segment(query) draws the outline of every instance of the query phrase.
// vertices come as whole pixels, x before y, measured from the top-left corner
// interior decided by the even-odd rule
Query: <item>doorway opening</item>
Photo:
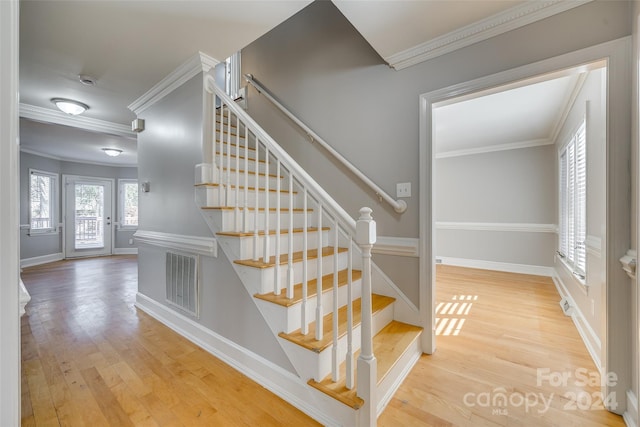
[[[423,334],[422,343],[425,353],[436,352],[436,259],[438,255],[438,234],[442,229],[453,228],[448,222],[463,222],[469,232],[482,233],[481,227],[489,224],[493,227],[512,227],[500,231],[504,233],[518,232],[553,236],[553,249],[557,251],[557,236],[545,228],[559,223],[559,212],[555,211],[554,221],[530,220],[527,224],[542,224],[540,231],[521,230],[522,223],[509,223],[505,220],[491,222],[489,218],[465,221],[459,218],[455,221],[439,219],[445,224],[438,225],[438,200],[433,197],[437,188],[436,143],[434,107],[445,106],[453,100],[470,100],[482,95],[496,93],[496,88],[519,88],[526,81],[546,81],[552,78],[588,71],[596,64],[606,63],[602,97],[606,120],[600,131],[604,141],[600,154],[591,158],[604,160],[600,165],[603,179],[593,185],[602,189],[600,218],[594,222],[604,224],[597,239],[586,239],[587,251],[596,258],[600,256],[600,272],[592,278],[601,284],[599,292],[583,289],[572,293],[575,305],[598,318],[593,329],[600,336],[599,350],[600,361],[598,365],[603,374],[615,373],[620,380],[613,384],[602,384],[603,395],[616,397],[605,404],[608,410],[621,414],[626,408],[625,393],[629,386],[631,360],[624,337],[630,333],[627,319],[630,314],[629,288],[606,285],[625,281],[624,273],[618,264],[619,253],[624,253],[630,245],[629,234],[630,226],[629,215],[630,207],[627,189],[615,184],[630,180],[626,165],[630,150],[630,123],[628,115],[629,105],[626,88],[629,80],[628,57],[629,39],[622,39],[434,91],[420,96],[420,290],[420,310],[425,330],[432,332]],[[574,279],[573,272],[562,265],[562,261],[552,253],[553,268],[565,283]],[[556,178],[561,173],[556,162],[551,169],[556,184]],[[554,141],[550,146],[556,160],[560,157]],[[591,304],[583,305],[582,299],[596,299],[596,308]],[[558,193],[553,196],[555,209],[559,209]],[[584,102],[583,111],[589,111],[593,106]],[[587,259],[587,274],[592,267]],[[459,152],[472,147],[458,147]],[[495,150],[501,153],[517,150]],[[474,257],[464,255],[460,259]]]

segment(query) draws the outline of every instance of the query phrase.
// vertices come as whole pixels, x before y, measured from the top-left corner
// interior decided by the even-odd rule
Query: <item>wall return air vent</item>
[[[190,314],[195,317],[199,317],[199,300],[198,259],[198,255],[187,255],[171,252],[166,252],[166,299],[168,303]]]

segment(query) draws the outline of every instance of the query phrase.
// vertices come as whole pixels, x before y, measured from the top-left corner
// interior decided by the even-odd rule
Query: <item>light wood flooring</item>
[[[32,297],[22,322],[22,426],[31,426],[284,426],[319,425],[303,413],[190,342],[176,334],[133,306],[137,289],[137,262],[135,257],[108,257],[59,262],[23,270],[22,278]]]
[[[134,307],[137,279],[136,257],[113,257],[65,261],[26,269],[21,276],[33,298],[22,321],[22,426],[192,426],[309,426],[318,424],[296,409]],[[597,387],[575,385],[576,368],[595,373],[595,368],[570,319],[563,315],[558,304],[559,297],[551,281],[544,278],[439,266],[437,295],[439,303],[438,350],[434,355],[423,355],[379,419],[380,426],[625,426],[621,418],[598,408]],[[537,368],[548,369],[549,374],[573,374],[565,386],[553,387],[544,378],[538,386]],[[506,405],[486,403],[502,394],[508,399]],[[579,410],[590,396],[590,409]],[[542,400],[552,402],[545,411]],[[528,409],[522,401],[523,397],[531,402]]]
[[[423,355],[379,419],[378,426],[536,426],[571,426],[588,427],[625,425],[621,417],[603,410],[598,387],[581,385],[583,375],[598,375],[595,366],[570,318],[563,315],[559,305],[560,298],[550,278],[446,266],[437,266],[437,350],[434,355]],[[547,374],[554,378],[572,375],[558,386],[553,386]],[[501,395],[507,398],[506,406],[500,399]]]

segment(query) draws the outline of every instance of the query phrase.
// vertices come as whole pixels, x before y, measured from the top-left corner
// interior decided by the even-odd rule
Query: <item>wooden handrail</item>
[[[355,166],[344,157],[329,144],[271,95],[268,90],[254,79],[253,75],[249,74],[245,74],[246,81],[252,85],[273,104],[295,123],[306,132],[313,142],[318,142],[330,154],[335,158],[373,190],[378,197],[384,200],[392,206],[397,213],[402,213],[406,211],[407,205],[405,201],[394,199],[374,182]]]

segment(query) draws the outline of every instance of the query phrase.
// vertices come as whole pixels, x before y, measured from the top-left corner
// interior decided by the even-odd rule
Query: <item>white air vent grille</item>
[[[198,257],[195,255],[187,255],[176,253],[166,252],[166,298],[169,303],[176,306],[194,316],[198,318],[199,314]]]

